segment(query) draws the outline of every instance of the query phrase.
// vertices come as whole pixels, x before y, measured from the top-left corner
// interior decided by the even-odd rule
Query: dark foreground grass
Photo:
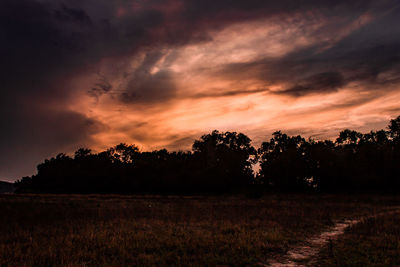
[[[104,196],[5,195],[0,196],[0,266],[102,266],[163,265],[253,265],[265,262],[272,257],[284,254],[289,247],[330,226],[334,220],[373,213],[391,205],[397,205],[400,200],[393,197],[285,195],[270,195],[258,200],[252,200],[240,197],[150,197]]]
[[[367,219],[354,226],[349,228],[343,236],[323,249],[319,256],[318,266],[400,266],[400,213],[393,213],[373,218]]]

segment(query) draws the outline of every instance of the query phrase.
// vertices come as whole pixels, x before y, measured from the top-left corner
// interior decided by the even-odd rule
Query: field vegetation
[[[313,266],[400,266],[400,213],[390,213],[380,216],[366,219],[351,227],[337,240],[332,242],[321,251],[318,260]]]
[[[400,202],[400,198],[387,196],[309,195],[273,194],[256,200],[240,196],[196,197],[136,196],[108,195],[0,195],[0,266],[109,266],[160,265],[164,266],[213,265],[229,266],[258,265],[285,254],[288,249],[310,236],[332,226],[336,220],[370,215],[396,205]]]

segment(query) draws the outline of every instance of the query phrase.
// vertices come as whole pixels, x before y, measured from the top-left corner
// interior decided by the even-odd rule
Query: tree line
[[[297,136],[290,136],[280,131],[275,132],[270,140],[262,143],[258,149],[252,146],[250,138],[241,133],[214,131],[193,142],[192,151],[169,152],[165,149],[149,152],[141,152],[136,145],[119,144],[99,153],[94,153],[88,148],[79,148],[72,157],[62,153],[37,165],[37,174],[30,177],[24,177],[15,183],[18,192],[57,193],[111,193],[134,194],[206,194],[248,192],[253,195],[268,191],[293,192],[400,192],[400,116],[390,121],[388,130],[371,131],[365,134],[349,129],[343,130],[335,141],[328,140],[318,141]],[[260,165],[256,174],[253,169],[254,164]]]

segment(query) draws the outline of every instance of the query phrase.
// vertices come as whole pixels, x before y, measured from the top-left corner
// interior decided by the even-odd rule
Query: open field
[[[247,199],[241,196],[197,197],[175,197],[76,195],[0,195],[0,266],[112,266],[147,265],[256,265],[285,254],[290,247],[300,243],[308,237],[332,226],[334,221],[346,218],[354,218],[370,215],[400,204],[400,197],[327,195],[269,195],[257,200]],[[388,218],[384,225],[389,226],[394,220]]]

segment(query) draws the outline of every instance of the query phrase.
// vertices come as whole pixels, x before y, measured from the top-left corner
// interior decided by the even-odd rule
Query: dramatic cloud
[[[0,179],[12,180],[34,173],[35,165],[45,158],[60,152],[71,152],[81,146],[103,149],[119,142],[136,143],[144,150],[166,147],[170,149],[188,149],[195,138],[213,129],[241,131],[249,135],[257,144],[278,129],[320,138],[331,138],[339,130],[349,127],[358,130],[367,130],[385,127],[389,119],[399,114],[400,51],[400,3],[396,0],[284,0],[278,1],[242,0],[135,0],[129,1],[111,0],[1,0],[0,5],[0,87],[0,122],[3,126],[1,134]]]

